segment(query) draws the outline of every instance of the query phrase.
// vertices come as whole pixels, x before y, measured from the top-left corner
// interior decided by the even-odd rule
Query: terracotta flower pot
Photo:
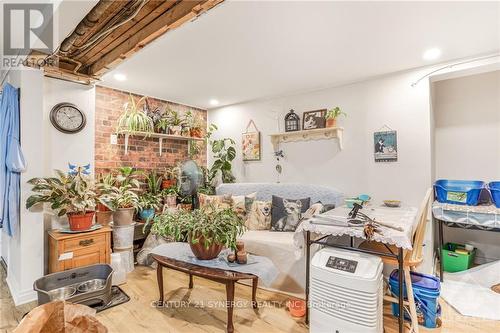
[[[166,205],[170,208],[175,208],[176,206],[176,201],[177,197],[178,196],[169,194],[165,196],[165,200],[164,200]]]
[[[171,135],[175,135],[179,136],[181,135],[182,127],[180,126],[171,126],[169,129],[169,131]]]
[[[71,213],[67,213],[68,220],[69,222],[70,230],[75,231],[84,231],[90,229],[92,225],[93,219],[95,212],[91,211],[84,214]]]
[[[113,212],[113,223],[114,225],[123,226],[132,224],[133,222],[134,213],[135,209],[133,208],[120,208]]]
[[[190,131],[190,135],[191,137],[202,138],[202,129],[200,128],[191,128]]]
[[[328,118],[326,121],[326,126],[327,128],[331,128],[336,127],[337,119],[335,118]]]
[[[175,179],[166,179],[162,180],[162,189],[170,188],[171,187],[175,185],[176,181]]]
[[[180,203],[179,205],[180,209],[187,210],[192,210],[192,204],[190,204]]]
[[[197,258],[201,260],[210,260],[216,258],[220,253],[223,248],[223,244],[213,244],[206,248],[204,244],[205,242],[204,237],[202,236],[198,238],[199,240],[197,244],[192,244],[191,239],[192,241],[191,235],[188,240],[191,249],[193,253],[196,257]]]
[[[107,212],[111,211],[108,207],[101,203],[98,203],[97,206],[97,211],[102,212]]]
[[[104,226],[108,225],[113,219],[113,216],[114,212],[112,211],[97,211],[96,214],[96,222]]]

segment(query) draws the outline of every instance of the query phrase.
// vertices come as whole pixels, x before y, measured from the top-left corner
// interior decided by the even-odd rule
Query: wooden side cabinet
[[[98,230],[85,233],[69,234],[61,233],[57,231],[48,231],[49,239],[49,273],[58,272],[78,267],[101,263],[110,263],[111,245],[111,229],[107,226]]]

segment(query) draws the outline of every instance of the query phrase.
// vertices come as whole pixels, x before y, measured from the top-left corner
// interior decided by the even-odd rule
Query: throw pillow
[[[286,199],[272,195],[272,209],[271,216],[272,214],[271,230],[276,231],[295,231],[295,230],[302,218],[302,214],[306,212],[310,205],[310,198],[298,199]]]
[[[235,211],[237,215],[244,219],[247,217],[248,213],[250,210],[253,202],[255,201],[257,193],[255,191],[254,193],[248,194],[249,195],[232,196],[232,207],[234,211]]]
[[[199,192],[198,197],[200,208],[202,208],[211,205],[215,207],[213,208],[220,209],[224,209],[231,208],[233,203],[231,195],[207,195]]]
[[[252,204],[250,209],[247,214],[247,219],[245,223],[246,227],[250,230],[269,230],[271,226],[271,201],[260,201],[256,200]]]

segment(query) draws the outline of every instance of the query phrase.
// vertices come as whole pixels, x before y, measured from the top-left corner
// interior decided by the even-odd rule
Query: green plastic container
[[[476,248],[468,254],[464,254],[453,252],[457,249],[464,249],[466,248],[462,245],[454,243],[448,243],[443,246],[442,253],[443,267],[445,272],[457,272],[464,271],[472,267],[476,252]]]

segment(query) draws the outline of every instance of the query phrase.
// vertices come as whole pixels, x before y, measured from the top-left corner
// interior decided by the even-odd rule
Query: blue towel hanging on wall
[[[19,229],[20,197],[20,172],[25,171],[25,162],[20,145],[20,120],[19,97],[19,89],[15,88],[9,84],[5,84],[0,104],[0,225],[9,236],[17,235]]]

